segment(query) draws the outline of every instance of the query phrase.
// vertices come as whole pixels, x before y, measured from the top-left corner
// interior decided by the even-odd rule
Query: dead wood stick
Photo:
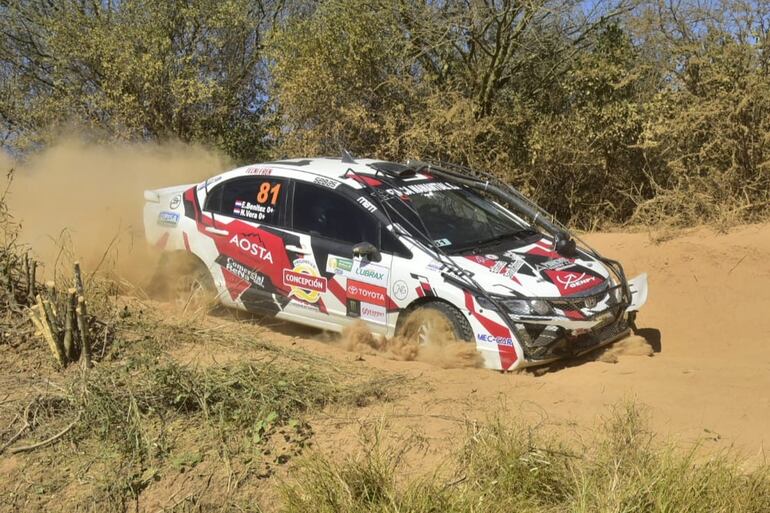
[[[49,302],[51,307],[51,311],[53,315],[52,321],[56,323],[58,329],[58,325],[59,317],[56,307],[56,294],[55,283],[52,281],[47,281],[45,284],[46,298]]]
[[[45,303],[48,301],[44,301],[39,294],[36,297],[38,309],[38,318],[41,324],[42,332],[44,338],[48,343],[51,350],[54,356],[61,367],[64,367],[66,362],[63,352],[63,347],[54,334],[55,333],[48,316],[48,311],[50,307],[46,308]]]
[[[65,316],[64,327],[63,346],[67,359],[71,362],[75,361],[76,349],[74,341],[75,318],[76,288],[69,288],[65,300]]]
[[[29,263],[27,278],[27,282],[28,300],[30,304],[35,303],[36,291],[36,268],[37,264],[35,260],[31,260]]]
[[[87,309],[84,297],[79,295],[78,300],[78,305],[76,309],[76,315],[81,345],[81,361],[85,369],[92,367],[91,356],[91,351],[90,336],[88,326],[87,313]]]
[[[84,289],[81,270],[79,262],[74,262],[74,276],[75,286],[77,293],[78,297],[84,296]]]
[[[37,397],[27,405],[22,416],[22,420],[25,422],[21,429],[6,442],[0,449],[0,455],[13,443],[31,426],[29,422],[29,410],[33,404],[37,401]]]
[[[79,420],[79,416],[61,431],[45,440],[31,445],[25,446],[19,446],[11,448],[9,451],[12,454],[18,454],[16,453],[31,451],[48,445],[54,442],[66,434],[76,425]]]

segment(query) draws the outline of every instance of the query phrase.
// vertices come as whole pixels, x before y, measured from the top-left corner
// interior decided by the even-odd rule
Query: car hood
[[[488,293],[532,297],[563,297],[588,295],[607,286],[609,275],[607,268],[596,259],[582,252],[575,258],[567,258],[555,252],[551,238],[543,237],[527,241],[506,241],[490,248],[482,247],[475,252],[451,256],[452,260],[462,268],[473,273],[473,277]]]

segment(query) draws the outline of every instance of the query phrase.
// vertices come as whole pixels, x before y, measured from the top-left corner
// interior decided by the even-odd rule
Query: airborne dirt
[[[398,335],[392,338],[374,337],[363,322],[356,322],[346,327],[339,338],[339,344],[347,350],[359,354],[379,355],[397,360],[426,362],[442,368],[465,368],[482,367],[483,362],[481,357],[471,344],[456,339],[447,321],[437,312],[423,309],[414,311],[404,323]],[[430,326],[421,344],[419,330],[422,324]]]

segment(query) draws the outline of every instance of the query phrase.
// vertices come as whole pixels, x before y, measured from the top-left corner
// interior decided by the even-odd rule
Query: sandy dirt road
[[[482,369],[444,369],[422,362],[392,360],[383,355],[355,354],[322,340],[312,331],[287,327],[264,335],[283,344],[301,344],[304,348],[340,359],[359,361],[359,365],[399,372],[415,380],[416,390],[396,402],[346,414],[323,416],[317,420],[320,445],[333,449],[360,429],[361,423],[387,420],[391,432],[416,431],[428,440],[436,457],[455,446],[467,420],[483,420],[497,415],[503,418],[521,416],[574,431],[577,437],[587,433],[612,406],[629,399],[647,407],[658,433],[686,445],[697,441],[708,449],[736,448],[749,459],[763,459],[763,450],[770,442],[770,225],[741,227],[721,236],[704,227],[656,245],[647,233],[598,233],[585,238],[602,253],[622,261],[629,275],[647,271],[650,279],[650,299],[638,319],[638,326],[657,352],[651,357],[621,353],[614,364],[587,358],[537,376],[530,372],[503,374]]]

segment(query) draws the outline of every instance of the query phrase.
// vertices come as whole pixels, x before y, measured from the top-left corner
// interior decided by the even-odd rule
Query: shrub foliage
[[[515,183],[563,220],[585,229],[607,222],[673,223],[754,221],[767,216],[770,199],[770,65],[768,47],[769,10],[766,2],[670,0],[600,0],[596,2],[564,2],[553,0],[500,0],[495,2],[376,0],[296,0],[156,2],[129,0],[118,2],[47,2],[8,0],[0,2],[3,29],[0,35],[0,128],[7,148],[24,153],[44,143],[65,124],[87,127],[91,136],[130,139],[176,138],[211,143],[243,162],[272,156],[339,155],[341,146],[356,154],[398,160],[414,158],[447,160],[488,169]]]

